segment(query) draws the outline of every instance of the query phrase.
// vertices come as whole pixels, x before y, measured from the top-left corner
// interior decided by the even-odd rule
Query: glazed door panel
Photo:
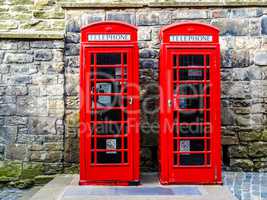
[[[88,170],[87,179],[98,181],[111,181],[115,180],[126,181],[133,179],[133,133],[131,127],[132,109],[132,90],[129,86],[133,81],[132,71],[133,67],[132,56],[133,52],[131,48],[117,48],[111,50],[108,48],[86,48],[85,54],[86,62],[86,73],[88,77],[86,85],[87,87],[86,101],[88,106],[86,109],[87,113],[86,120],[89,124],[90,128],[88,132],[86,152],[87,160],[86,166]]]
[[[216,76],[216,55],[214,50],[200,49],[173,49],[168,51],[168,65],[171,69],[171,95],[170,106],[172,110],[171,112],[170,119],[172,129],[168,134],[168,141],[170,145],[169,158],[169,174],[170,182],[189,183],[212,183],[216,178],[216,169],[214,166],[217,154],[213,153],[219,150],[216,146],[216,119],[216,114],[215,112],[217,104],[212,101],[216,101],[217,89],[216,82],[221,80]]]

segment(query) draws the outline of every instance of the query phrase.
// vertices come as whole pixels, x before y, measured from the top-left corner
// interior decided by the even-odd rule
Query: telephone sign
[[[139,168],[139,110],[138,61],[137,28],[129,24],[113,21],[105,21],[91,24],[81,29],[80,74],[80,178],[80,184],[83,185],[93,184],[98,185],[121,185],[138,184],[140,179]]]
[[[161,39],[160,56],[160,83],[161,87],[160,96],[160,132],[159,137],[160,183],[165,184],[220,184],[222,180],[221,177],[220,120],[220,66],[219,29],[206,24],[191,22],[186,23],[179,23],[167,26],[161,29],[160,35]]]

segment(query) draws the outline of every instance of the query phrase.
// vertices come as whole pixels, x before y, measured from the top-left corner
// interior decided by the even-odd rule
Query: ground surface
[[[223,176],[224,178],[224,185],[226,185],[239,200],[267,200],[267,173],[255,173],[233,172],[224,172]],[[34,193],[39,190],[39,187],[36,187],[30,190],[22,190],[10,188],[1,189],[0,192],[0,199],[3,200],[29,200],[32,195],[33,197],[33,193]]]

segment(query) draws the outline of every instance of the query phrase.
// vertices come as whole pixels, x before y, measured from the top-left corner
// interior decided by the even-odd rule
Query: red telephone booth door
[[[136,72],[138,68],[136,61],[138,59],[137,54],[136,31],[135,27],[123,23],[113,22],[100,22],[85,28],[82,33],[82,40],[85,41],[82,45],[82,59],[83,67],[81,83],[81,90],[85,92],[81,97],[83,106],[81,114],[81,121],[87,124],[88,130],[81,130],[81,163],[81,171],[80,184],[99,184],[120,185],[137,184],[139,181],[139,144],[138,119],[139,115],[138,102],[138,75]]]
[[[166,123],[169,125],[166,130],[161,129],[160,143],[167,146],[160,147],[161,159],[161,182],[164,184],[176,183],[197,184],[221,183],[220,140],[220,76],[219,59],[218,32],[212,27],[213,32],[208,32],[211,28],[205,25],[192,23],[184,23],[172,26],[175,30],[167,31],[162,33],[163,41],[166,39],[164,33],[168,35],[168,43],[163,43],[161,55],[163,59],[161,63],[160,74],[163,88],[161,96],[162,100],[161,125],[166,127]],[[205,35],[213,39],[203,42],[199,34]],[[194,32],[181,32],[181,30],[185,31],[194,29],[199,36],[194,36]],[[192,37],[187,42],[189,33]],[[183,34],[181,36],[176,34]]]

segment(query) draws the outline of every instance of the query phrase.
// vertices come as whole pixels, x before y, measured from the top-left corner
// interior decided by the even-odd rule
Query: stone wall
[[[0,183],[7,181],[15,181],[11,184],[23,184],[16,181],[19,179],[27,179],[30,184],[37,175],[48,174],[46,175],[62,172],[63,167],[64,133],[64,126],[63,122],[64,112],[64,71],[63,54],[64,44],[63,40],[53,41],[31,40],[0,40],[0,141]]]
[[[59,1],[47,0],[25,0],[21,1],[11,0],[0,1],[0,31],[0,61],[0,182],[11,181],[11,184],[23,185],[18,179],[25,179],[30,184],[41,179],[40,174],[51,174],[76,171],[79,161],[78,131],[79,123],[79,69],[80,27],[96,21],[113,20],[124,21],[138,26],[138,32],[140,53],[141,113],[142,130],[141,135],[141,166],[143,171],[156,171],[158,162],[157,155],[157,146],[158,128],[151,130],[150,125],[158,123],[158,114],[157,109],[158,101],[158,73],[159,31],[162,26],[187,20],[200,21],[219,27],[221,31],[220,41],[222,66],[221,70],[222,90],[222,126],[223,156],[226,169],[254,171],[267,171],[267,125],[266,121],[267,97],[267,8],[260,3],[248,8],[249,3],[240,7],[233,4],[217,4],[215,0],[209,4],[201,4],[197,7],[186,8],[186,4],[176,4],[172,2],[160,4],[110,4],[63,4],[64,9],[60,8]],[[27,29],[30,34],[25,36],[27,31],[22,33],[23,18],[15,19],[11,17],[5,20],[3,16],[5,12],[15,15],[15,7],[22,15],[26,9],[31,9],[30,19],[25,19],[25,23],[38,20],[37,16],[41,16],[39,22],[34,24]],[[1,24],[8,23],[11,19],[16,21],[17,27],[12,29],[6,27],[1,28]],[[53,33],[65,30],[64,39],[59,35],[53,35]],[[53,38],[45,39],[50,37],[47,31],[52,32]],[[37,24],[49,24],[43,28]],[[57,24],[60,28],[54,28],[51,24]],[[144,110],[156,110],[145,114]],[[42,13],[33,14],[38,11]]]

